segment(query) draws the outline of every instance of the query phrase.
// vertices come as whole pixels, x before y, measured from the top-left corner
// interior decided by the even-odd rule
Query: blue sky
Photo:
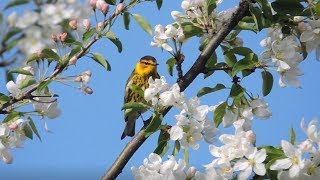
[[[125,83],[136,62],[144,55],[152,55],[159,61],[159,74],[165,75],[170,83],[174,83],[177,75],[170,77],[166,71],[166,60],[170,58],[169,54],[149,45],[152,38],[143,31],[132,21],[129,32],[123,29],[121,17],[112,29],[122,41],[124,48],[120,55],[114,45],[104,39],[95,44],[91,51],[102,53],[110,63],[113,71],[108,72],[88,58],[81,59],[76,67],[70,68],[68,74],[77,74],[86,70],[91,70],[93,75],[89,85],[95,92],[91,95],[85,95],[79,91],[60,84],[54,84],[50,86],[55,93],[59,95],[59,105],[63,112],[61,116],[56,119],[46,121],[53,133],[46,133],[43,129],[43,122],[35,119],[42,138],[42,142],[36,139],[25,141],[25,148],[13,150],[14,162],[10,166],[0,162],[0,178],[19,179],[23,177],[27,179],[96,179],[100,178],[116,158],[130,138],[121,141],[120,137],[124,127],[123,113],[121,111]],[[290,87],[286,88],[280,88],[277,83],[279,76],[273,72],[275,80],[273,91],[264,99],[269,103],[273,116],[267,120],[254,120],[253,128],[257,135],[257,145],[269,144],[274,145],[279,145],[281,139],[289,139],[289,130],[292,125],[296,131],[298,140],[305,137],[299,127],[300,121],[303,116],[308,122],[314,117],[319,117],[319,98],[320,86],[319,82],[320,73],[319,69],[320,65],[315,59],[315,54],[311,53],[307,59],[300,66],[305,74],[300,78],[302,86],[301,90]],[[180,7],[181,1],[164,1],[161,11],[157,10],[155,2],[151,3],[144,3],[135,8],[131,12],[143,15],[152,25],[161,24],[165,25],[173,22],[170,12],[174,10],[182,11]],[[156,146],[157,134],[155,134],[142,146],[128,163],[119,179],[132,179],[131,166],[140,166],[144,158],[152,152]],[[201,87],[208,86],[213,86],[217,83],[223,83],[230,86],[232,81],[222,73],[218,73],[203,81],[201,74],[185,92],[189,98],[194,96]],[[200,168],[204,164],[210,163],[213,159],[208,150],[208,144],[202,143],[198,151],[190,150],[190,164]],[[198,47],[198,39],[190,39],[183,48],[186,59],[182,69],[186,72],[199,54]],[[240,34],[244,41],[244,46],[252,48],[258,54],[264,50],[258,44],[265,36],[265,32],[255,34],[250,32]],[[262,80],[259,70],[255,74],[240,83],[255,95],[261,95]],[[205,96],[200,100],[204,104],[213,105],[226,98],[228,91]],[[225,0],[218,9],[225,9],[233,6],[238,2],[234,0]],[[178,111],[173,111],[164,118],[167,123],[174,122],[174,115]],[[1,72],[1,92],[6,91],[4,84],[3,72]],[[141,127],[142,123],[138,121],[137,128]],[[228,128],[225,132],[231,132]]]

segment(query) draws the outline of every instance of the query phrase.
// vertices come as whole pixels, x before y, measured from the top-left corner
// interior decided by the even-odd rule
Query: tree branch
[[[10,112],[5,109],[20,101],[25,99],[29,99],[29,98],[34,91],[36,91],[36,90],[40,84],[41,83],[39,83],[35,85],[26,92],[21,95],[22,96],[17,97],[13,97],[7,102],[0,107],[0,114],[7,114]],[[84,56],[92,45],[100,38],[100,34],[98,32],[91,41],[84,47],[83,46],[81,50],[76,56],[76,58],[79,59]],[[63,64],[62,64],[56,68],[52,74],[44,80],[51,80],[55,78],[58,75],[63,72],[63,71],[68,65],[68,61],[67,61]],[[118,14],[114,13],[104,22],[104,29],[108,24],[112,23],[111,22],[117,15]]]
[[[205,70],[205,65],[208,60],[220,44],[225,38],[234,28],[238,23],[245,15],[248,10],[249,4],[252,3],[252,0],[241,0],[237,9],[233,14],[231,18],[228,23],[224,24],[217,34],[210,40],[208,44],[199,56],[193,65],[185,75],[178,81],[178,85],[180,86],[180,90],[183,91],[190,85],[197,76]],[[148,121],[141,130],[136,135],[125,147],[112,165],[108,170],[101,178],[103,180],[111,180],[116,178],[122,171],[124,167],[133,155],[138,149],[145,141],[148,137],[145,137],[144,131],[149,123]],[[171,108],[170,106],[163,111],[163,115],[164,117]]]

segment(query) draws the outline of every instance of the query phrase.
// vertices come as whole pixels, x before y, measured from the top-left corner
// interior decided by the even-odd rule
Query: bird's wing
[[[130,93],[131,95],[131,91],[130,87],[133,83],[133,78],[132,78],[134,74],[134,70],[129,77],[126,83],[124,95],[124,103],[130,102],[128,101]]]

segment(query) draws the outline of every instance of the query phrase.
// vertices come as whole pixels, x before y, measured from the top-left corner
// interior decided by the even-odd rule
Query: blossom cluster
[[[24,15],[20,16],[15,12],[9,15],[7,20],[9,25],[13,27],[18,28],[22,30],[24,34],[23,38],[18,41],[17,48],[27,56],[35,52],[40,51],[44,48],[52,44],[51,37],[51,33],[59,33],[63,31],[63,27],[61,25],[65,20],[74,19],[85,19],[89,14],[88,8],[87,8],[82,4],[77,1],[71,0],[59,0],[53,4],[45,4],[41,5],[39,11],[35,11],[25,10]]]
[[[222,145],[221,146],[209,145],[209,150],[214,158],[211,163],[204,165],[204,172],[196,171],[194,167],[191,167],[187,170],[181,158],[177,163],[172,155],[168,160],[162,163],[161,156],[151,153],[148,158],[144,160],[143,165],[138,168],[132,167],[131,169],[135,176],[135,179],[141,179],[141,180],[153,178],[162,179],[194,179],[198,180],[219,179],[231,179],[236,178],[241,180],[245,180],[252,177],[253,173],[260,176],[264,176],[267,171],[266,165],[268,156],[267,151],[264,147],[260,148],[255,146],[256,136],[252,130],[244,131],[244,120],[240,120],[233,123],[235,134],[224,134],[220,135],[219,139]],[[279,154],[269,168],[270,170],[277,171],[277,178],[281,180],[286,179],[318,179],[320,176],[320,161],[319,157],[320,151],[320,133],[318,130],[318,121],[314,118],[306,127],[304,120],[301,121],[301,127],[307,136],[306,140],[292,144],[285,140],[281,140],[281,148],[284,155]]]
[[[179,114],[175,115],[176,123],[170,130],[170,136],[171,140],[178,140],[180,143],[182,148],[186,148],[190,147],[193,149],[198,149],[199,147],[198,141],[204,140],[209,143],[213,143],[215,140],[214,136],[219,132],[217,128],[213,125],[213,122],[209,120],[207,116],[210,111],[214,108],[207,105],[201,105],[198,97],[194,97],[190,99],[186,98],[183,92],[180,92],[179,84],[175,84],[170,87],[166,82],[165,77],[160,77],[162,78],[153,80],[151,77],[149,80],[149,87],[145,90],[144,95],[147,102],[151,101],[152,104],[155,108],[160,107],[164,107],[173,106],[181,110]]]
[[[303,61],[303,57],[300,44],[297,38],[293,35],[286,35],[282,33],[281,27],[268,28],[268,37],[261,41],[260,45],[267,48],[267,50],[263,52],[261,58],[264,63],[268,63],[271,61],[277,67],[277,71],[280,75],[279,82],[280,87],[285,87],[286,85],[290,85],[294,87],[300,87],[300,83],[298,77],[303,74],[298,65]]]
[[[234,175],[234,173],[238,172],[238,179],[243,180],[247,179],[253,172],[258,175],[263,176],[266,172],[265,164],[263,163],[266,158],[266,150],[262,149],[258,150],[258,148],[254,146],[256,139],[255,133],[251,130],[245,131],[245,120],[243,119],[235,122],[233,124],[235,128],[235,134],[223,134],[218,138],[223,145],[219,147],[214,145],[209,145],[209,151],[215,158],[210,164],[204,165],[206,173],[199,173],[203,177],[210,178],[213,172],[214,174],[221,179],[231,179]]]
[[[237,121],[242,120],[244,120],[244,123],[243,128],[246,130],[250,130],[252,125],[252,121],[254,117],[256,117],[262,119],[269,119],[272,114],[272,112],[268,109],[269,105],[261,98],[255,98],[250,101],[249,100],[247,105],[243,105],[240,107],[234,106],[226,107],[226,112],[222,119],[222,122],[224,127],[228,127],[230,126]],[[215,109],[219,104],[214,107]]]
[[[275,161],[275,163],[270,166],[270,169],[279,171],[278,175],[278,179],[319,179],[320,175],[320,161],[319,157],[320,153],[320,133],[318,130],[318,120],[314,119],[308,123],[307,127],[303,118],[301,122],[301,127],[307,137],[304,141],[291,144],[290,142],[283,140],[281,142],[281,146],[284,153],[285,158],[280,159]]]
[[[237,7],[232,8],[224,11],[218,12],[216,10],[208,8],[208,2],[204,0],[185,0],[181,2],[181,6],[184,12],[176,11],[172,11],[171,15],[175,22],[171,24],[165,26],[165,27],[159,24],[154,27],[155,35],[153,38],[154,40],[150,45],[154,47],[159,47],[167,51],[172,52],[176,52],[180,50],[183,42],[185,42],[188,37],[185,36],[184,30],[184,26],[192,26],[193,31],[197,28],[200,29],[201,33],[197,33],[198,36],[202,36],[200,40],[201,44],[209,39],[221,29],[222,25],[230,19],[233,13]],[[243,42],[240,38],[236,37],[231,42],[225,41],[223,43],[233,44],[235,46],[242,46]],[[223,1],[221,0],[215,2],[216,4],[220,4]],[[169,44],[172,41],[173,46]]]
[[[131,169],[134,174],[134,178],[137,180],[152,179],[164,180],[173,179],[186,179],[186,175],[184,171],[185,167],[185,162],[181,159],[179,159],[177,163],[174,157],[175,156],[169,156],[168,160],[162,162],[162,160],[160,156],[154,153],[151,153],[148,158],[144,159],[143,164],[139,168],[133,167]]]

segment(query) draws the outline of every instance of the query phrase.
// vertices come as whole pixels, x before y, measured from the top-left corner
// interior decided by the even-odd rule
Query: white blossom
[[[289,169],[289,174],[290,178],[298,177],[300,174],[305,165],[304,161],[302,158],[302,154],[301,150],[297,149],[290,143],[284,140],[282,140],[281,143],[281,145],[285,155],[287,156],[287,158],[276,160],[275,163],[270,166],[271,171],[272,170],[276,170]]]

